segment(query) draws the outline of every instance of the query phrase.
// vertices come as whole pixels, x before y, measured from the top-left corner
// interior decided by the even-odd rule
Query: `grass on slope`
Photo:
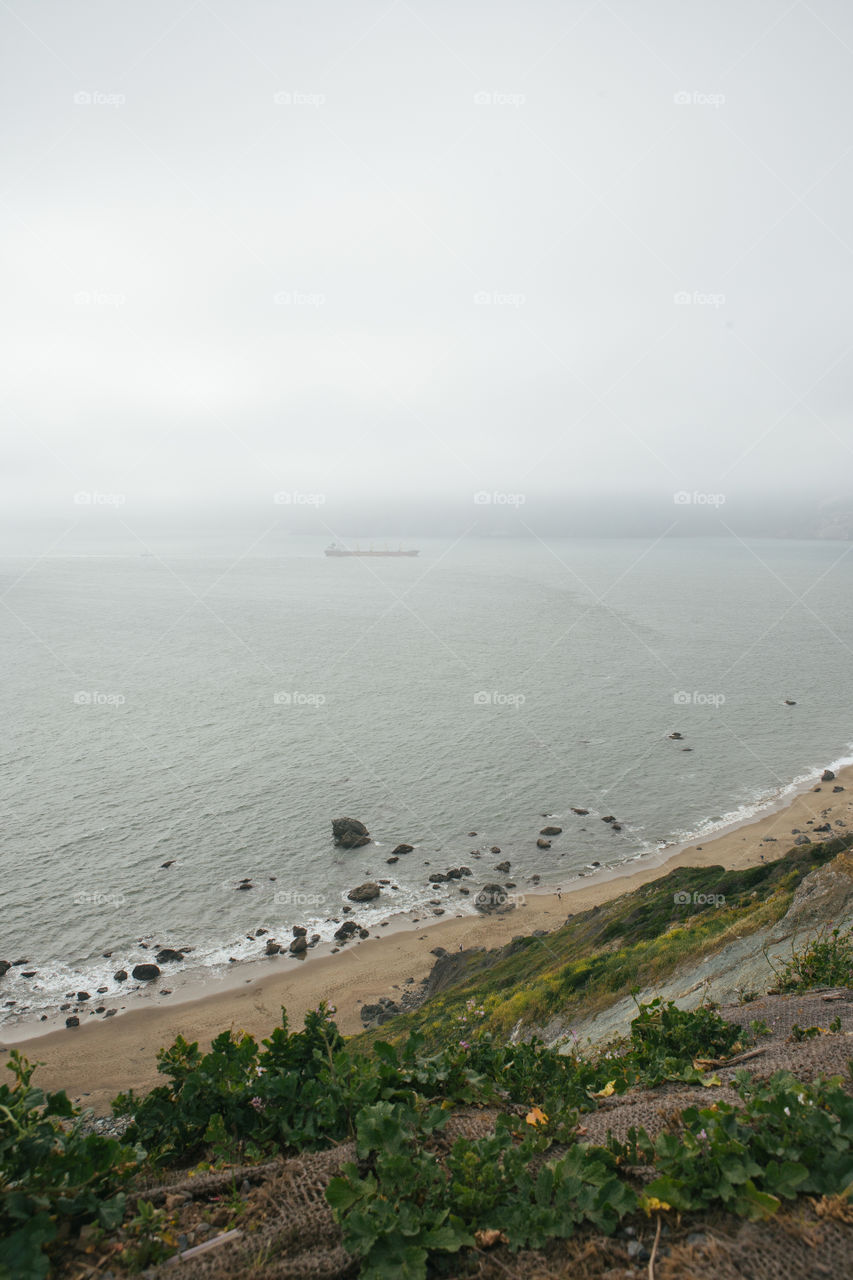
[[[810,872],[853,844],[853,835],[818,844],[793,848],[779,859],[742,870],[727,871],[722,867],[678,868],[662,878],[607,903],[569,918],[565,925],[543,937],[518,937],[502,949],[464,953],[441,962],[448,971],[442,989],[417,1009],[358,1037],[353,1043],[368,1048],[379,1039],[397,1043],[417,1029],[432,1049],[459,1040],[473,1020],[479,1029],[504,1039],[518,1027],[522,1033],[544,1028],[557,1014],[567,1026],[575,1015],[588,1016],[637,988],[654,987],[686,961],[693,962],[729,941],[775,922],[786,913],[799,882]]]

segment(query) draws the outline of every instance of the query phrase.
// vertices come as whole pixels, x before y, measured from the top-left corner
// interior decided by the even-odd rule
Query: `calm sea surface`
[[[365,879],[395,876],[380,905],[359,909],[359,918],[374,922],[438,896],[454,909],[471,910],[456,888],[428,888],[428,872],[468,863],[474,887],[494,877],[489,846],[499,845],[521,891],[533,874],[562,885],[594,862],[611,866],[750,812],[811,771],[849,757],[853,738],[849,686],[853,637],[853,546],[841,543],[716,540],[421,541],[419,559],[337,560],[323,557],[321,540],[293,537],[266,554],[200,554],[189,545],[159,543],[151,554],[0,560],[3,693],[0,959],[27,958],[36,978],[9,972],[0,987],[6,1021],[52,1009],[68,990],[114,984],[112,972],[151,957],[141,943],[194,947],[190,960],[210,972],[260,951],[245,933],[263,925],[283,941],[297,922],[328,939],[348,890]],[[346,814],[366,822],[376,843],[352,853],[332,846],[330,821]],[[546,815],[565,831],[546,852],[535,845]],[[416,848],[391,868],[384,861],[401,840]],[[617,834],[599,819],[610,813],[624,825]]]

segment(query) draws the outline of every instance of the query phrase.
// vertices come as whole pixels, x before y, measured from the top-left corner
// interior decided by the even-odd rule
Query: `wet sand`
[[[260,1039],[279,1024],[281,1006],[286,1007],[291,1027],[300,1027],[305,1013],[325,1000],[336,1007],[336,1020],[344,1035],[361,1031],[360,1007],[381,997],[401,995],[407,977],[419,982],[434,965],[432,949],[440,946],[450,951],[475,946],[496,947],[517,935],[559,927],[567,917],[648,883],[678,866],[720,865],[727,869],[742,868],[783,855],[794,844],[793,827],[808,835],[811,826],[830,821],[836,836],[853,829],[853,766],[840,771],[836,782],[819,783],[757,819],[725,831],[699,845],[663,850],[658,856],[613,872],[567,881],[563,893],[524,893],[524,902],[504,916],[431,918],[412,925],[403,917],[380,936],[347,945],[336,955],[315,954],[303,961],[277,956],[252,967],[262,976],[246,978],[243,966],[220,990],[193,995],[189,988],[174,1002],[137,1007],[106,1021],[92,1014],[79,1028],[54,1030],[34,1036],[34,1028],[17,1027],[0,1036],[0,1047],[18,1047],[31,1059],[41,1063],[34,1081],[49,1090],[65,1089],[72,1098],[100,1114],[109,1114],[111,1098],[129,1088],[143,1092],[157,1083],[156,1051],[181,1035],[206,1047],[214,1036],[226,1028],[244,1029]],[[833,837],[825,834],[813,837],[815,842]],[[846,789],[834,794],[836,784]]]

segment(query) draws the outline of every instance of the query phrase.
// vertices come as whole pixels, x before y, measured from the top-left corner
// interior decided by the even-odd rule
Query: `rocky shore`
[[[442,947],[451,957],[460,950],[505,945],[518,935],[552,930],[564,922],[568,914],[608,900],[677,866],[746,867],[777,856],[776,847],[816,841],[853,829],[853,767],[833,778],[822,779],[777,810],[698,845],[664,853],[638,866],[607,872],[594,868],[559,891],[540,891],[536,883],[514,884],[511,861],[497,845],[484,850],[473,845],[467,863],[427,874],[445,878],[430,881],[444,896],[434,905],[442,914],[393,911],[394,880],[365,882],[379,886],[379,897],[343,903],[334,926],[349,937],[321,943],[300,924],[286,938],[261,925],[246,935],[257,944],[257,961],[232,965],[214,992],[207,983],[187,981],[194,954],[188,944],[148,947],[149,963],[160,970],[156,977],[134,980],[132,957],[113,956],[115,978],[109,990],[68,990],[67,1009],[60,1009],[41,1027],[36,1018],[0,1031],[0,1050],[37,1039],[37,1056],[46,1062],[43,1079],[105,1105],[111,1096],[130,1085],[145,1088],[155,1080],[155,1049],[179,1033],[203,1040],[231,1022],[264,1036],[277,1021],[282,1004],[295,1019],[324,999],[336,1004],[338,1024],[349,1035],[383,1017],[389,1002],[405,1009],[418,999],[437,959],[432,951]],[[0,998],[26,1018],[28,973],[38,972],[38,965],[20,956],[0,964]],[[560,835],[540,836],[543,826],[532,829],[530,839],[570,840],[570,827],[564,822]],[[387,897],[390,913],[377,923],[374,907]],[[474,912],[471,899],[482,895],[481,909]],[[64,1026],[65,1017],[77,1018],[79,1025]]]

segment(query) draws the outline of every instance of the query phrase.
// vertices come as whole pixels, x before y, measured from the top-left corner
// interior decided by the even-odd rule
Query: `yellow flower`
[[[641,1206],[649,1215],[654,1211],[663,1211],[671,1209],[670,1204],[653,1196],[642,1196],[640,1202]]]
[[[526,1123],[534,1126],[548,1123],[548,1117],[538,1106],[534,1106],[529,1112],[526,1117]]]

